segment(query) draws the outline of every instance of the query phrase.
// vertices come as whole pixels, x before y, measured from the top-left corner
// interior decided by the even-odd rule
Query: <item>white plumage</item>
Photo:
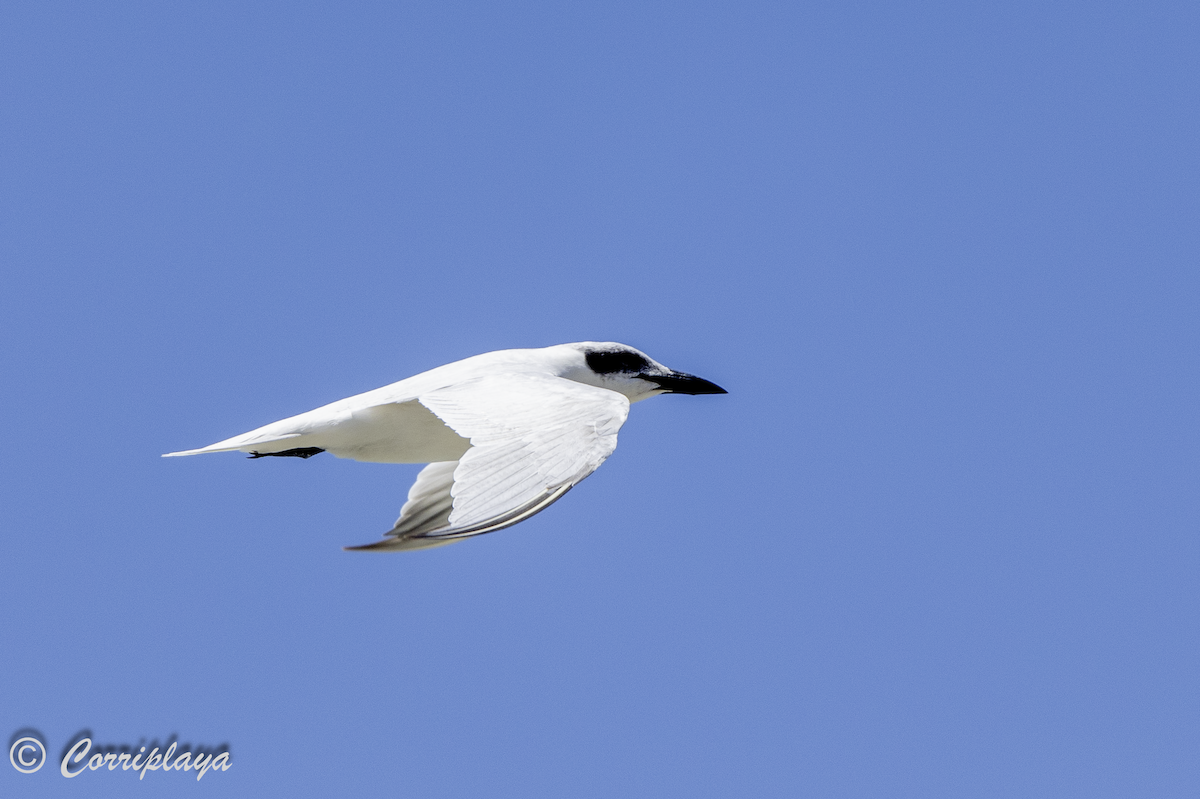
[[[613,452],[631,403],[661,393],[725,393],[723,389],[703,379],[669,369],[629,346],[613,343],[582,342],[538,349],[491,352],[446,365],[375,390],[360,394],[199,449],[170,453],[166,457],[225,451],[246,451],[254,456],[310,456],[323,451],[354,460],[390,463],[430,463],[419,474],[395,524],[381,542],[351,549],[404,550],[437,546],[510,526],[546,508],[591,473]]]

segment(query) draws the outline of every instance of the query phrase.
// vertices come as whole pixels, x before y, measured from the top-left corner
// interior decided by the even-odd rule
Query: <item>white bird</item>
[[[199,449],[168,453],[163,458],[226,451],[246,451],[251,457],[290,456],[305,458],[327,451],[340,458],[382,463],[427,463],[412,486],[394,527],[378,542],[347,550],[411,550],[438,546],[505,528],[539,513],[598,468],[614,450],[631,403],[662,393],[723,394],[727,391],[702,378],[669,369],[633,347],[611,342],[581,342],[536,349],[501,350],[457,361],[368,392],[359,394]]]

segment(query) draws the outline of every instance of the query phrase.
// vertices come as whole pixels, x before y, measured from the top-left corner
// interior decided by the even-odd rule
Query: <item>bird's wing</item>
[[[459,465],[458,461],[431,463],[422,470],[408,493],[407,501],[402,508],[401,513],[389,535],[396,536],[411,536],[433,531],[448,526],[453,504],[452,488],[454,471]]]
[[[411,549],[435,546],[508,527],[544,509],[595,470],[615,449],[618,431],[628,416],[629,402],[622,394],[556,377],[533,374],[511,374],[476,378],[428,393],[418,400],[455,432],[469,439],[472,446],[459,461],[429,464],[420,474],[395,526],[381,542],[354,549]]]

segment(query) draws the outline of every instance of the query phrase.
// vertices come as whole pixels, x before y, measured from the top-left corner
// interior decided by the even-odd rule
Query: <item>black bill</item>
[[[643,375],[643,379],[655,383],[668,393],[675,393],[697,395],[704,394],[724,394],[728,393],[725,389],[705,379],[681,372],[675,372],[669,375],[661,376]]]

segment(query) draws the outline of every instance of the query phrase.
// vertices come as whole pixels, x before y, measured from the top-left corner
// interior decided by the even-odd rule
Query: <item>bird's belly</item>
[[[368,462],[399,463],[423,463],[458,460],[470,447],[469,440],[458,435],[418,401],[377,406],[355,411],[332,427],[313,436],[313,443],[338,457]]]

